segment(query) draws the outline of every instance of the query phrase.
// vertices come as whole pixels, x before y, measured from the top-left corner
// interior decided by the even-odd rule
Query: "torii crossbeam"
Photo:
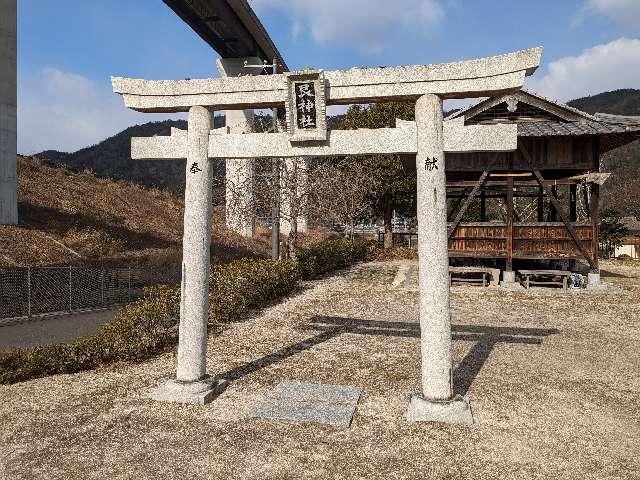
[[[535,48],[497,56],[447,64],[384,68],[359,68],[343,71],[308,70],[277,75],[170,81],[149,81],[116,77],[112,79],[114,91],[123,95],[126,107],[145,112],[189,112],[187,132],[173,129],[171,136],[132,140],[132,158],[187,158],[184,225],[181,311],[176,379],[160,387],[154,394],[156,399],[196,403],[209,402],[223,382],[206,375],[206,351],[210,233],[212,206],[212,158],[255,158],[398,153],[416,154],[422,382],[422,392],[411,397],[407,412],[409,421],[439,421],[459,423],[473,423],[468,399],[453,395],[450,311],[449,300],[445,152],[480,151],[512,151],[517,149],[516,125],[483,125],[465,126],[462,121],[443,127],[442,99],[491,96],[521,89],[525,76],[532,74],[540,63],[542,48]],[[416,101],[415,123],[399,121],[393,129],[342,131],[326,131],[325,105],[396,101]],[[287,133],[229,135],[211,128],[211,110],[283,107],[287,109]]]

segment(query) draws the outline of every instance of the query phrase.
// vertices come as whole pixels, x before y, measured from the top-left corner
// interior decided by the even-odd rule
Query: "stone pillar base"
[[[508,290],[522,290],[525,288],[518,282],[516,282],[516,271],[506,271],[506,270],[502,272],[502,280],[500,283],[500,288]]]
[[[420,394],[415,394],[410,397],[409,404],[407,410],[406,417],[409,422],[438,422],[454,424],[464,424],[469,425],[473,424],[473,417],[469,401],[467,397],[456,395],[453,399],[446,401],[439,401],[429,400],[425,398]]]
[[[506,271],[506,270],[502,272],[502,281],[504,284],[509,283],[515,283],[516,279],[515,271]]]
[[[150,395],[153,400],[165,402],[172,402],[189,404],[204,405],[211,401],[226,388],[229,382],[224,379],[219,379],[211,377],[206,377],[205,379],[195,382],[182,382],[175,379],[168,380],[167,382],[153,390]]]
[[[601,283],[600,274],[601,273],[588,273],[587,286],[588,289],[597,289],[602,288],[605,286]]]

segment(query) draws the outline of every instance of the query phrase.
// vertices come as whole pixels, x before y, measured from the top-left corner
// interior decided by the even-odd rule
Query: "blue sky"
[[[541,45],[545,47],[542,66],[526,86],[561,101],[618,88],[640,88],[640,0],[250,0],[292,70],[308,66],[331,69],[365,66],[436,63],[485,56]],[[119,97],[110,92],[109,75],[159,79],[189,78],[217,76],[215,65],[216,54],[160,0],[18,0],[18,148],[20,153],[34,153],[48,148],[70,151],[95,143],[131,125],[167,117],[126,111]]]

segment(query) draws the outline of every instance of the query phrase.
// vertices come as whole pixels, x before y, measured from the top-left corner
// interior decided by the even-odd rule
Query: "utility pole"
[[[274,158],[272,161],[272,168],[273,186],[274,192],[272,208],[272,234],[271,238],[272,244],[272,260],[278,260],[280,255],[280,214],[279,210],[280,206],[280,167],[278,158]],[[275,123],[277,117],[274,116],[274,121]],[[274,115],[276,115],[276,113],[274,109]]]

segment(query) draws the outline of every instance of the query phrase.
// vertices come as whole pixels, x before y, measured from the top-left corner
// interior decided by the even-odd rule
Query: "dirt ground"
[[[417,321],[417,292],[413,285],[391,286],[400,262],[363,264],[342,275],[308,284],[303,292],[249,320],[232,325],[208,341],[209,372],[234,380],[218,399],[204,407],[157,403],[145,398],[150,389],[174,373],[174,354],[167,354],[147,362],[72,375],[63,375],[0,387],[0,479],[187,479],[358,479],[362,478],[405,479],[625,479],[640,478],[640,385],[639,376],[640,268],[604,263],[604,281],[623,287],[624,292],[615,294],[568,293],[539,287],[534,294],[470,286],[452,287],[455,391],[470,395],[475,425],[408,424],[404,417],[409,394],[419,390],[419,331]],[[283,379],[356,386],[363,391],[351,428],[343,429],[300,423],[278,423],[250,418],[250,411],[263,396]]]

